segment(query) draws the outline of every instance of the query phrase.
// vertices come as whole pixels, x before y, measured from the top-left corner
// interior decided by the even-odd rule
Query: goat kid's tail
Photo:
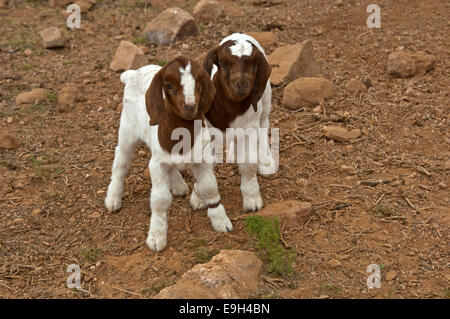
[[[131,78],[135,76],[136,71],[134,70],[128,70],[124,72],[120,75],[120,81],[124,84],[126,84]]]

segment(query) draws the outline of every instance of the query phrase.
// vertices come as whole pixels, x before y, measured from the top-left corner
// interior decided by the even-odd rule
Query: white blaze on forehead
[[[245,56],[250,56],[252,53],[253,48],[252,47],[251,43],[243,39],[239,39],[234,41],[234,45],[230,47],[231,54],[236,56],[240,58],[240,57]]]
[[[183,88],[183,93],[185,97],[185,102],[187,105],[191,105],[195,104],[195,80],[191,73],[191,64],[189,61],[187,65],[185,68],[179,67],[179,71],[181,75],[181,79],[180,83]]]

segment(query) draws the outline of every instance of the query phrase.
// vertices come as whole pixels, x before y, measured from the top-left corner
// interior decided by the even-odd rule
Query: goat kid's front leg
[[[241,178],[241,185],[240,187],[243,199],[243,210],[246,212],[251,212],[259,210],[263,207],[263,201],[260,195],[259,186],[257,179],[257,164],[251,163],[240,163],[239,166],[239,171]]]
[[[167,212],[171,204],[172,198],[170,187],[170,168],[158,162],[152,157],[149,167],[151,176],[152,185],[150,201],[151,215],[150,226],[146,243],[151,250],[160,251],[166,247],[167,243],[167,230],[168,226],[167,221]]]
[[[222,204],[220,202],[220,198],[216,178],[213,172],[213,165],[205,163],[203,164],[194,164],[192,168],[192,172],[196,180],[190,201],[191,206],[195,210],[208,207],[207,215],[209,218],[214,229],[219,232],[231,232],[233,228],[231,223]]]

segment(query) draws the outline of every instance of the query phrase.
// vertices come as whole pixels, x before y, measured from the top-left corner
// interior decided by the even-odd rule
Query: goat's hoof
[[[263,201],[260,195],[259,194],[256,196],[247,196],[243,198],[243,208],[244,212],[254,212],[261,209],[264,206]]]
[[[153,232],[149,232],[148,236],[146,240],[146,243],[149,248],[150,249],[154,251],[162,251],[167,245],[166,234],[165,234],[161,231],[155,231]]]
[[[275,161],[272,156],[270,162],[266,163],[259,162],[258,165],[258,174],[263,177],[266,178],[267,178],[276,173],[277,171],[277,166]]]
[[[119,210],[120,210],[121,206],[122,206],[121,199],[120,197],[107,196],[104,203],[106,207],[109,212],[115,212]]]
[[[214,230],[218,232],[230,232],[234,229],[231,222],[226,214],[224,207],[221,205],[217,206],[219,207],[213,208],[209,208],[208,211],[208,217],[210,218],[211,224]]]
[[[193,191],[191,195],[190,202],[190,204],[193,209],[194,210],[198,210],[206,208],[208,206],[202,199],[198,197],[195,191]]]
[[[179,183],[174,185],[171,185],[171,189],[172,195],[177,197],[184,196],[188,194],[189,194],[189,188],[187,184],[183,181],[183,183]]]

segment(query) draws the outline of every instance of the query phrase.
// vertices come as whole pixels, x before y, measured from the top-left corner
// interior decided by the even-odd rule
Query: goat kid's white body
[[[267,176],[264,172],[264,168],[274,171],[275,163],[267,138],[261,139],[258,135],[258,142],[262,152],[268,155],[270,162],[263,162],[258,156],[258,164],[247,163],[239,164],[239,172],[241,176],[241,191],[243,198],[243,207],[244,211],[255,211],[263,208],[263,201],[260,195],[259,186],[257,179],[257,171],[260,175]],[[237,117],[234,121],[230,123],[230,128],[254,128],[258,133],[260,128],[270,129],[269,117],[271,108],[272,92],[269,78],[265,89],[261,98],[257,103],[257,111],[255,112],[252,106],[243,114]],[[235,33],[221,40],[220,46],[228,41],[235,41],[235,45],[230,47],[231,53],[239,57],[252,54],[252,47],[248,45],[247,41],[255,45],[257,49],[266,56],[264,51],[260,44],[252,37],[245,34]],[[228,149],[233,149],[237,152],[245,152],[247,157],[249,149],[239,149],[231,144]],[[211,73],[212,80],[218,68],[214,63]],[[213,126],[208,121],[208,126]],[[244,146],[247,143],[239,143]]]
[[[167,211],[171,203],[172,195],[181,196],[189,193],[189,189],[178,170],[190,168],[196,180],[190,201],[191,206],[195,209],[205,208],[220,201],[217,184],[212,165],[207,163],[193,164],[176,164],[177,160],[160,146],[158,135],[158,126],[149,126],[150,119],[146,109],[145,96],[153,78],[162,67],[155,65],[149,65],[136,70],[125,71],[121,76],[121,80],[125,85],[123,101],[123,108],[120,121],[118,144],[115,150],[115,156],[112,171],[111,180],[105,200],[105,205],[109,211],[118,211],[121,207],[121,202],[124,189],[124,180],[130,166],[136,146],[141,143],[145,143],[151,151],[152,155],[149,165],[152,183],[150,203],[152,213],[151,217],[149,234],[146,242],[150,249],[159,251],[165,248],[167,244],[166,238],[167,234]],[[223,207],[220,203],[217,207],[208,209],[208,215],[215,230],[222,232],[231,231],[232,227]],[[202,133],[197,136],[195,143],[202,143],[202,148],[209,142],[208,135]],[[191,158],[192,154],[184,154]]]

